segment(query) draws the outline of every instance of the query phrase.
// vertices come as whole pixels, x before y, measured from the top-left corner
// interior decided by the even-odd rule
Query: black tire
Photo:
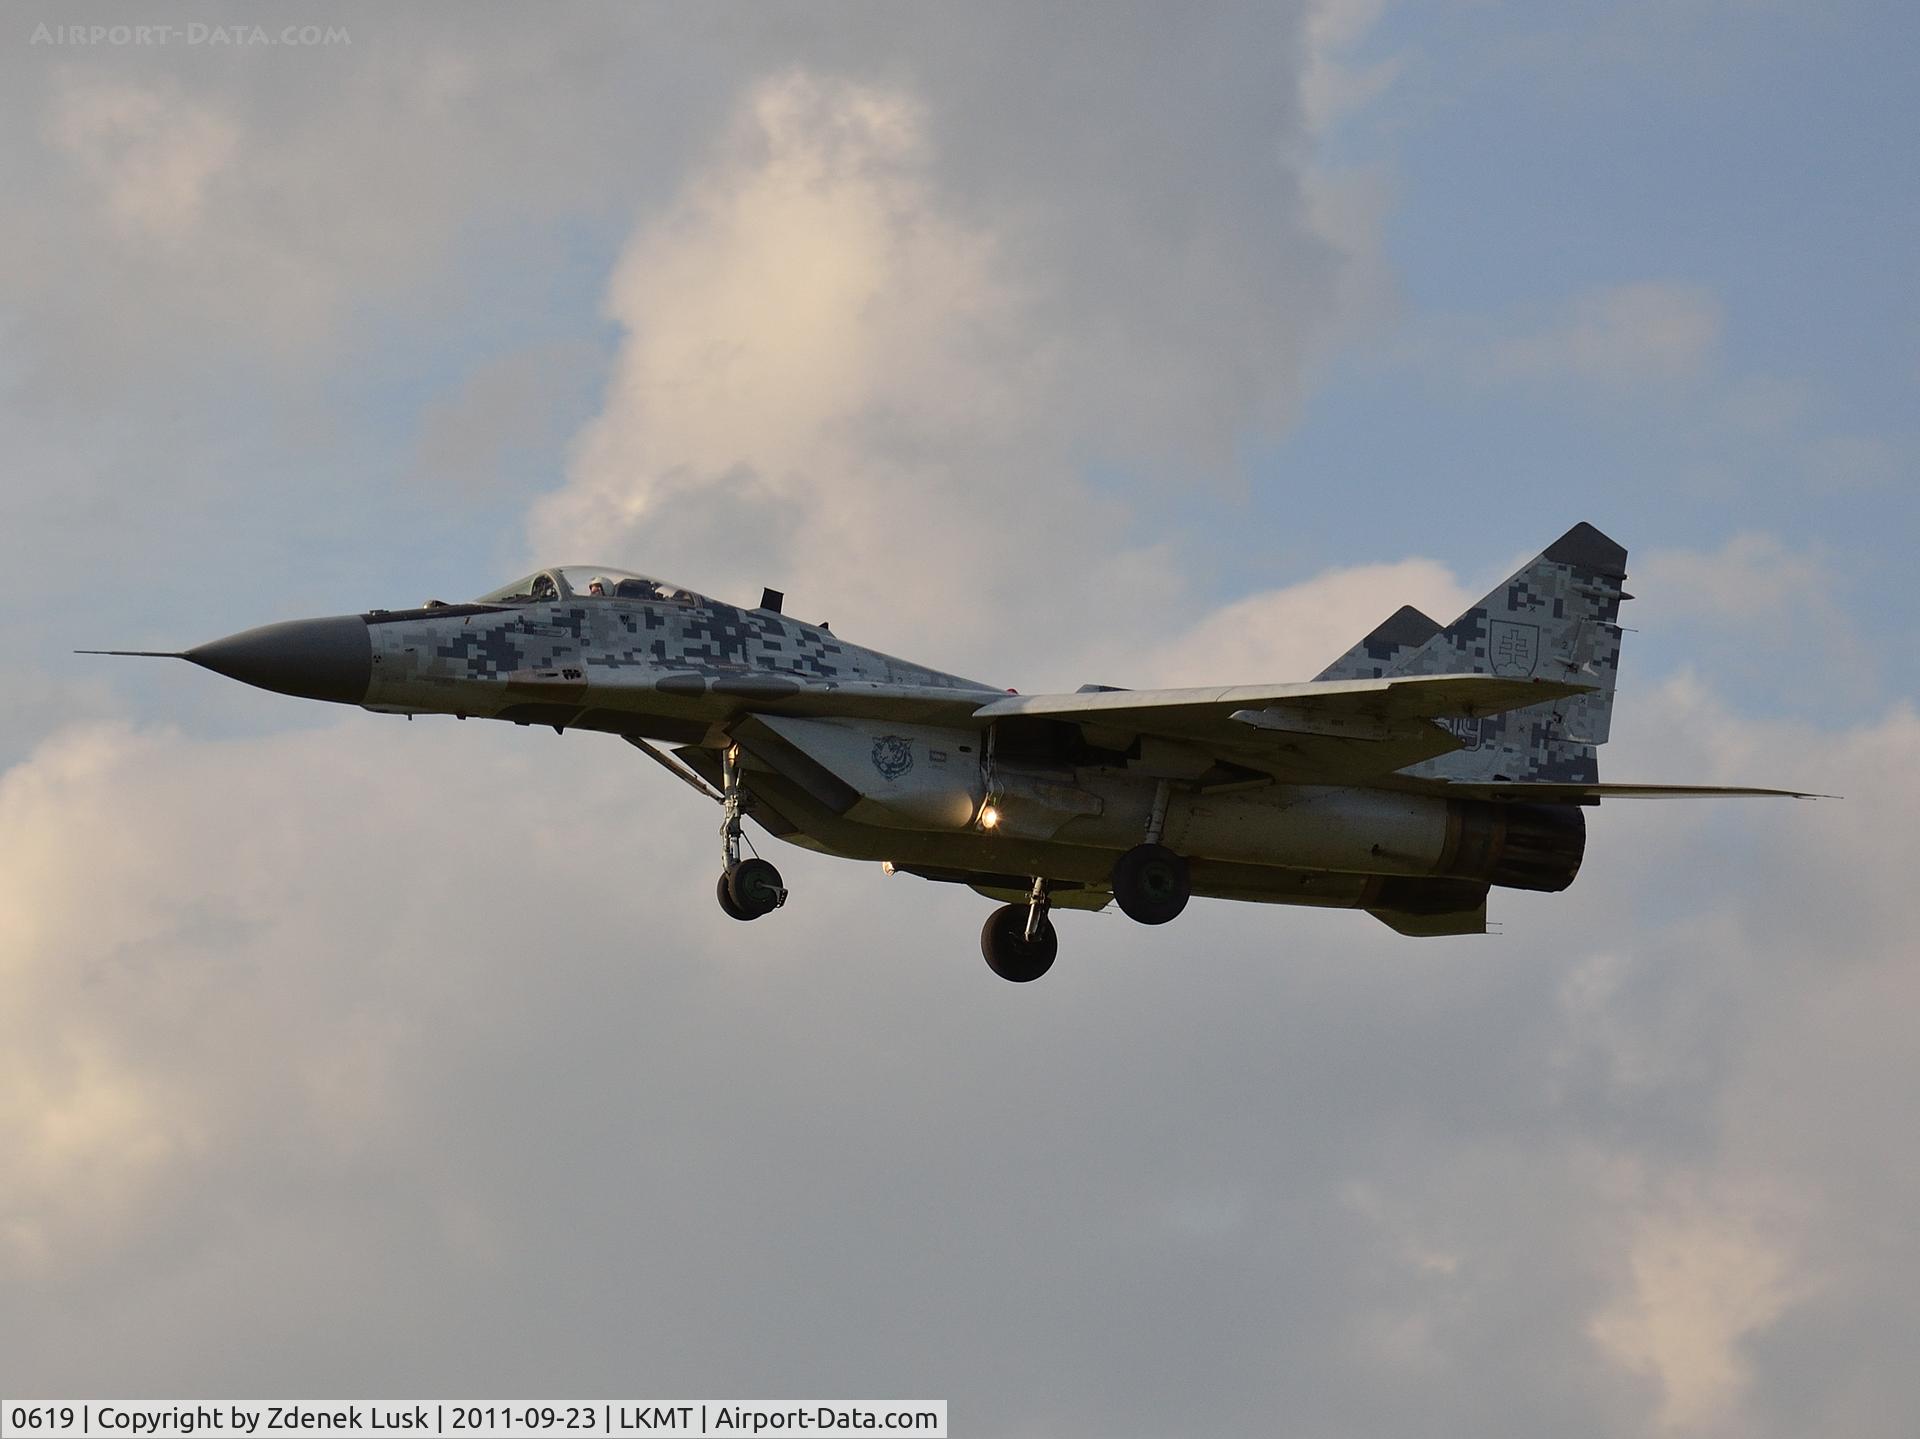
[[[995,910],[983,927],[981,938],[982,951],[987,963],[996,975],[1009,982],[1026,983],[1038,979],[1050,969],[1057,954],[1058,938],[1050,919],[1043,919],[1037,938],[1029,943],[1025,934],[1029,911],[1026,904],[1010,904]]]
[[[741,921],[748,921],[758,916],[744,912],[734,903],[729,887],[728,877],[724,872],[717,881],[716,896],[720,907],[730,918]]]
[[[779,872],[770,862],[757,858],[749,858],[734,866],[724,878],[731,899],[743,918],[752,919],[769,913],[784,903],[785,893]]]
[[[1190,869],[1186,858],[1159,844],[1141,844],[1122,854],[1112,873],[1113,894],[1121,910],[1136,922],[1155,925],[1171,921],[1183,911],[1191,895]]]

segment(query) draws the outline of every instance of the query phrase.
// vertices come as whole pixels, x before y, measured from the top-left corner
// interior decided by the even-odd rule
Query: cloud
[[[177,250],[205,241],[210,189],[232,170],[242,137],[232,115],[217,106],[196,102],[169,83],[142,85],[80,74],[56,94],[48,128],[54,144],[77,164],[100,206],[121,231],[128,246],[158,245]]]
[[[645,82],[666,60],[644,50],[639,84],[563,84],[583,44],[617,44],[642,18],[476,13],[449,27],[432,17],[366,9],[337,15],[349,43],[316,47],[14,46],[0,61],[18,128],[9,149],[14,203],[0,219],[0,289],[28,360],[27,380],[41,403],[98,403],[139,378],[169,391],[194,388],[236,362],[308,372],[371,322],[417,315],[417,324],[472,304],[455,252],[470,259],[487,226],[517,227],[523,272],[538,275],[551,263],[555,237],[601,206],[609,158],[619,153],[631,186],[645,186],[650,157],[670,167],[673,151],[625,144],[637,125],[665,140],[703,113],[675,81]],[[691,87],[713,72],[690,51],[682,68]]]
[[[1301,315],[1270,315],[1275,332],[1248,348],[1197,345],[1210,322],[1190,315],[1167,330],[1156,320],[1172,293],[1211,306],[1244,258],[1169,273],[1150,292],[1110,288],[1091,300],[1074,271],[1117,237],[1087,235],[1072,249],[955,188],[929,113],[908,91],[794,72],[755,89],[727,138],[664,213],[634,235],[614,279],[610,307],[626,336],[601,414],[580,437],[566,488],[535,508],[534,551],[576,554],[596,545],[646,569],[645,554],[666,555],[722,594],[747,595],[772,582],[818,613],[871,615],[879,635],[944,632],[954,668],[1017,664],[1037,648],[1029,617],[1099,613],[1124,630],[1180,595],[1162,545],[1131,536],[1127,488],[1085,478],[1099,435],[1150,436],[1155,446],[1205,454],[1291,396],[1299,359],[1313,338]],[[1298,245],[1319,252],[1304,209],[1292,218]],[[1193,391],[1214,395],[1199,410],[1216,428],[1197,441]],[[1121,252],[1159,240],[1150,227],[1121,241]],[[1296,357],[1267,374],[1275,346]]]
[[[1628,1291],[1592,1321],[1593,1338],[1626,1366],[1656,1376],[1663,1392],[1657,1420],[1664,1429],[1696,1433],[1731,1419],[1751,1380],[1741,1342],[1776,1322],[1794,1297],[1787,1287],[1790,1262],[1746,1217],[1707,1207],[1642,1218],[1628,1242]]]
[[[1304,681],[1313,677],[1404,604],[1411,604],[1446,624],[1465,610],[1475,599],[1445,567],[1427,560],[1409,560],[1391,564],[1355,566],[1331,571],[1299,584],[1251,595],[1221,606],[1184,632],[1144,652],[1129,655],[1130,667],[1156,684],[1177,685]]]
[[[1659,635],[1664,650],[1709,656],[1719,675],[1778,690],[1783,667],[1789,663],[1795,673],[1820,675],[1819,688],[1798,694],[1776,694],[1776,702],[1854,706],[1878,693],[1878,668],[1871,648],[1840,598],[1841,582],[1825,555],[1793,548],[1775,536],[1750,531],[1732,536],[1718,551],[1654,549],[1637,561],[1635,583],[1644,598],[1635,602],[1634,624]]]
[[[1574,298],[1566,314],[1542,330],[1497,342],[1488,358],[1494,374],[1507,378],[1548,379],[1567,376],[1610,384],[1637,385],[1691,379],[1706,373],[1716,358],[1723,325],[1721,307],[1711,292],[1697,285],[1645,280],[1596,291]]]
[[[1612,391],[1696,382],[1711,376],[1718,368],[1724,317],[1720,299],[1704,286],[1677,281],[1642,280],[1572,294],[1553,306],[1518,310],[1506,314],[1440,317],[1423,322],[1403,340],[1402,356],[1410,362],[1448,378],[1490,387],[1514,384],[1603,386]]]
[[[778,576],[822,605],[872,612],[944,602],[958,611],[956,628],[1004,618],[962,598],[975,588],[991,596],[1048,583],[1009,572],[1038,562],[1041,536],[1063,521],[1073,496],[1059,494],[1061,437],[1036,428],[1028,396],[1045,385],[1045,362],[1018,354],[1015,291],[996,269],[994,239],[944,212],[926,177],[924,119],[906,95],[794,74],[759,89],[716,166],[698,179],[670,214],[637,236],[614,277],[612,307],[628,335],[601,416],[581,437],[569,487],[535,511],[537,552],[579,554],[596,544],[622,554],[675,556],[723,593],[745,594]],[[1023,524],[1008,523],[1026,496],[1035,503]]]
[[[1241,444],[1290,423],[1315,363],[1382,308],[1377,201],[1318,166],[1299,88],[1311,45],[1306,10],[1226,3],[1195,26],[1151,5],[1090,24],[1072,9],[859,10],[859,23],[798,22],[748,34],[704,16],[476,13],[456,27],[386,10],[343,14],[352,44],[268,53],[164,47],[10,51],[0,75],[26,123],[13,146],[16,203],[0,215],[4,364],[59,473],[14,497],[59,524],[83,503],[148,505],[137,524],[205,535],[195,505],[250,514],[249,550],[266,557],[256,475],[289,473],[277,454],[312,454],[315,473],[285,483],[334,514],[389,504],[377,453],[327,454],[431,394],[412,467],[493,496],[530,473],[522,445],[556,457],[552,418],[579,416],[581,375],[515,385],[553,353],[552,299],[631,227],[630,262],[610,303],[630,345],[568,476],[581,527],[541,518],[532,536],[746,596],[773,582],[826,618],[868,612],[886,643],[952,615],[950,665],[1019,678],[1028,614],[1109,614],[1123,625],[1176,596],[1167,551],[1187,538],[1148,530],[1138,516],[1188,488],[1222,485]],[[97,473],[72,474],[74,436],[139,433],[137,469],[109,442]],[[593,527],[594,507],[626,486],[651,508],[645,532]],[[713,323],[635,270],[644,256],[703,284]],[[830,160],[813,203],[794,184],[809,148]],[[179,432],[217,414],[220,448]],[[699,359],[738,346],[726,384]],[[787,226],[749,244],[748,211]],[[1065,551],[1116,556],[1097,566],[1062,563]],[[351,345],[364,359],[328,370]]]
[[[419,417],[411,479],[461,500],[496,500],[523,495],[539,488],[546,478],[539,468],[562,446],[570,428],[572,402],[597,376],[601,355],[597,347],[581,342],[556,342],[531,346],[477,363],[446,396],[426,406]]]
[[[1608,774],[1839,790],[1844,804],[1608,804],[1568,894],[1496,896],[1502,938],[1413,943],[1358,915],[1197,902],[1173,931],[1069,914],[1057,970],[1028,991],[993,982],[975,953],[977,896],[774,845],[795,901],[752,927],[718,913],[713,812],[605,737],[313,711],[167,666],[145,699],[194,731],[69,722],[131,702],[28,677],[9,688],[0,850],[0,1354],[49,1392],[614,1390],[640,1355],[683,1388],[944,1393],[982,1434],[1241,1433],[1255,1414],[1327,1434],[1907,1433],[1916,1179],[1890,1118],[1917,1108],[1908,902],[1920,727],[1907,707],[1756,722],[1724,698],[1757,606],[1775,635],[1845,590],[1820,552],[1759,536],[1650,561],[1646,605],[1669,592],[1716,638],[1693,670],[1622,694]],[[9,53],[15,200],[0,216],[6,375],[35,444],[8,498],[20,565],[93,557],[26,588],[136,620],[160,643],[354,571],[408,513],[285,477],[276,408],[306,401],[316,443],[367,429],[332,388],[349,368],[421,369],[420,476],[500,496],[521,452],[578,418],[578,379],[546,391],[545,332],[438,329],[478,304],[539,309],[554,270],[627,240],[608,300],[619,350],[602,405],[531,537],[746,595],[770,581],[850,634],[989,676],[1063,656],[1108,683],[1303,678],[1404,601],[1447,619],[1474,591],[1434,560],[1401,559],[1222,602],[1208,487],[1246,434],[1284,430],[1316,364],[1386,302],[1376,199],[1321,170],[1312,146],[1353,95],[1311,67],[1352,55],[1368,5],[1304,10],[855,9],[755,26],[642,11],[351,17],[355,44],[325,57]],[[1665,284],[1605,291],[1512,321],[1526,364],[1573,382],[1678,384],[1718,366],[1713,292]],[[1818,692],[1797,641],[1773,681]],[[1504,355],[1492,326],[1473,337],[1484,374]],[[206,561],[267,534],[267,560]],[[156,514],[201,544],[156,543]]]
[[[1902,936],[1903,815],[1915,800],[1912,758],[1920,749],[1920,724],[1904,705],[1854,729],[1739,718],[1697,680],[1680,676],[1621,708],[1608,761],[1616,775],[1696,775],[1718,783],[1776,782],[1845,793],[1844,802],[1621,806],[1604,810],[1594,826],[1589,899],[1617,898],[1596,916],[1636,937],[1602,997],[1581,1005],[1589,1042],[1607,1055],[1618,1104],[1648,1113],[1662,1104],[1683,1124],[1664,1145],[1630,1125],[1633,1180],[1622,1187],[1622,1264],[1614,1298],[1594,1314],[1594,1338],[1621,1363],[1658,1380],[1662,1422],[1680,1433],[1794,1432],[1823,1413],[1844,1414],[1859,1432],[1896,1433],[1901,1400],[1881,1389],[1868,1401],[1855,1388],[1872,1354],[1814,1356],[1806,1347],[1814,1330],[1870,1331],[1910,1306],[1875,1269],[1902,1266],[1872,1216],[1912,1202],[1912,1188],[1877,1128],[1915,1089],[1886,1006],[1910,1003],[1917,985]],[[1805,1406],[1790,1397],[1796,1386],[1811,1386]]]
[[[1833,580],[1825,565],[1811,555],[1795,552],[1775,536],[1751,532],[1734,535],[1716,552],[1653,549],[1641,560],[1639,568],[1659,597],[1653,602],[1667,612],[1694,611],[1721,622],[1775,624],[1802,607],[1817,607],[1827,619],[1834,617]]]
[[[1347,57],[1376,26],[1384,6],[1384,0],[1320,0],[1311,7],[1308,31],[1313,57],[1303,81],[1303,102],[1310,124],[1324,130],[1380,101],[1401,74],[1402,63],[1397,56],[1356,65]]]
[[[1901,1019],[1915,998],[1900,895],[1920,725],[1904,710],[1848,732],[1740,720],[1696,681],[1676,680],[1622,710],[1621,745],[1655,749],[1674,777],[1812,782],[1862,796],[1843,805],[1618,805],[1596,814],[1587,872],[1565,896],[1498,895],[1505,939],[1414,946],[1358,915],[1198,903],[1172,933],[1067,915],[1061,965],[1032,993],[992,982],[972,949],[982,905],[967,893],[775,847],[796,897],[774,920],[740,927],[711,905],[710,811],[603,737],[360,716],[309,732],[235,742],[90,726],[59,735],[0,780],[0,1052],[6,1053],[0,1259],[18,1304],[0,1310],[13,1362],[58,1389],[107,1354],[127,1387],[395,1382],[605,1385],[638,1344],[668,1373],[734,1387],[902,1384],[966,1403],[985,1432],[1156,1433],[1177,1409],[1218,1430],[1285,1396],[1318,1428],[1476,1434],[1521,1411],[1567,1433],[1802,1432],[1845,1408],[1859,1432],[1897,1432],[1903,1384],[1797,1334],[1804,1315],[1843,1333],[1910,1321],[1897,1217],[1918,1202],[1862,1093],[1897,1101],[1913,1084]],[[1444,612],[1461,590],[1437,565],[1415,561],[1261,596],[1264,611],[1350,639],[1350,620],[1404,596]],[[396,1359],[373,1324],[330,1346],[302,1338],[372,1310],[425,1336]],[[535,1343],[487,1302],[505,1290],[566,1318]]]

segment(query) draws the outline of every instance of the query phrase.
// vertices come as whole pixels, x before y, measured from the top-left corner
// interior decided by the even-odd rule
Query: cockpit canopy
[[[478,603],[503,605],[528,604],[567,600],[592,600],[607,599],[690,605],[710,604],[706,597],[668,582],[609,567],[588,565],[569,565],[542,570],[479,597]]]

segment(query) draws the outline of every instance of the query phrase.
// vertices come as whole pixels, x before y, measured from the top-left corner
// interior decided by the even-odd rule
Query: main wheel
[[[716,895],[720,908],[731,918],[742,921],[750,920],[758,916],[741,910],[734,902],[729,887],[728,875],[724,873],[717,880]]]
[[[1119,858],[1112,873],[1112,890],[1119,906],[1131,919],[1144,924],[1163,924],[1178,916],[1184,909],[1191,895],[1190,869],[1186,859],[1162,845],[1148,843],[1134,846]]]
[[[1043,919],[1036,938],[1030,942],[1025,938],[1029,907],[1024,904],[1009,904],[994,911],[983,927],[981,941],[983,955],[994,973],[1009,982],[1024,983],[1038,979],[1048,971],[1057,955],[1058,938],[1050,919]]]
[[[768,861],[755,857],[740,862],[725,874],[724,881],[729,896],[743,919],[757,918],[779,907],[785,902],[786,894],[778,870]]]

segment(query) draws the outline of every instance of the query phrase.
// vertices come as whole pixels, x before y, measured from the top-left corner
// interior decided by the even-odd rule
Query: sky
[[[1920,373],[1911,9],[1869,2],[1272,0],[1259,4],[13,7],[0,33],[0,553],[15,593],[0,629],[0,1392],[79,1396],[944,1397],[957,1435],[1907,1436],[1920,1406],[1920,1179],[1912,887],[1920,777],[1912,572]],[[1306,679],[1402,602],[1447,618],[1578,520],[1629,546],[1629,634],[1603,779],[1796,786],[1841,801],[1608,804],[1571,891],[1495,894],[1496,937],[1407,941],[1362,915],[1197,901],[1170,929],[1069,913],[1046,981],[1006,986],[977,957],[978,896],[775,845],[793,900],[749,929],[713,906],[714,812],[610,737],[378,716],[251,691],[185,665],[72,656],[75,647],[178,648],[269,621],[473,596],[545,562],[604,562],[746,601],[767,584],[853,641],[1025,691]]]

